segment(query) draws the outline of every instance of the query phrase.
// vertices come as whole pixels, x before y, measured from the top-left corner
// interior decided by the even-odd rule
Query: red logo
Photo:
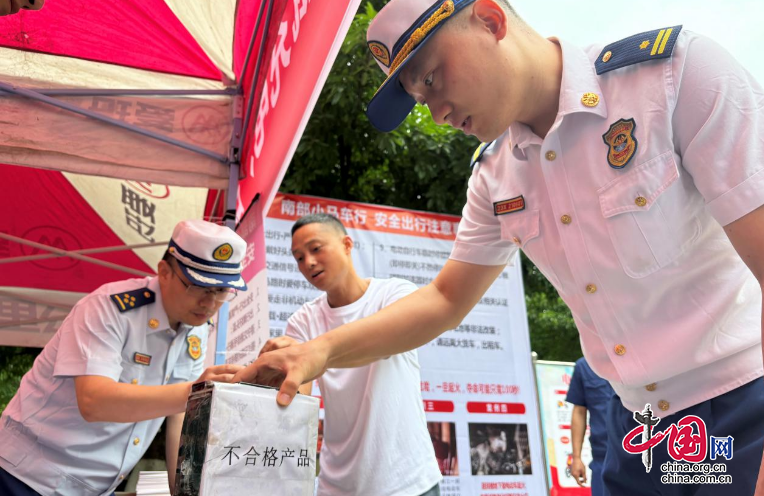
[[[685,461],[693,463],[700,463],[705,459],[708,451],[708,438],[705,422],[699,417],[692,415],[686,416],[662,431],[653,433],[652,429],[660,422],[660,418],[653,417],[649,403],[643,412],[634,412],[634,418],[637,423],[641,424],[630,431],[624,438],[622,444],[625,451],[632,454],[643,454],[643,463],[648,473],[652,466],[652,449],[668,437],[667,451],[674,461]],[[638,437],[641,442],[634,443]]]
[[[133,189],[150,197],[158,199],[163,199],[169,197],[170,193],[169,186],[165,185],[155,184],[148,182],[142,182],[127,180],[126,183]]]
[[[219,109],[212,106],[202,105],[190,108],[184,115],[182,119],[182,124],[183,130],[187,137],[196,143],[208,145],[216,145],[230,138],[231,134],[230,119]]]
[[[698,463],[704,460],[707,454],[707,442],[706,427],[704,421],[698,417],[692,415],[683,417],[677,424],[672,424],[665,430],[656,434],[647,441],[637,444],[631,444],[634,439],[643,434],[643,426],[636,427],[624,437],[623,446],[626,451],[633,454],[643,453],[659,444],[668,436],[668,453],[674,460]]]
[[[64,251],[80,250],[82,247],[77,238],[69,232],[54,226],[38,226],[27,231],[21,237],[27,240]],[[33,261],[30,262],[41,268],[51,270],[65,270],[70,269],[79,263],[79,260],[64,256],[58,256],[50,258]],[[22,245],[21,249],[23,256],[35,255],[52,254],[55,253],[41,248]]]

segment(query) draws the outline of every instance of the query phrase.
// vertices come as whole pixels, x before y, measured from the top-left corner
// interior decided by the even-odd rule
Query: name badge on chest
[[[510,199],[497,202],[494,202],[494,215],[496,216],[508,214],[524,210],[525,208],[525,202],[524,198],[521,194],[520,196]]]
[[[149,366],[151,362],[151,356],[149,355],[136,352],[134,355],[134,359],[135,363],[147,366]]]

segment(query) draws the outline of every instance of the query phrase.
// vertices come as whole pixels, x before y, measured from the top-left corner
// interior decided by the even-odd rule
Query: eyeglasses
[[[236,289],[221,287],[204,287],[186,283],[178,274],[170,263],[169,265],[173,273],[186,288],[186,293],[194,298],[199,299],[205,298],[206,296],[211,295],[217,302],[224,302],[231,301],[236,297],[238,293]]]

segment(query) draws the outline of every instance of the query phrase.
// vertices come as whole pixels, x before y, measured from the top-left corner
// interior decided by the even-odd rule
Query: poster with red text
[[[445,496],[526,496],[547,494],[546,483],[520,266],[519,262],[505,270],[461,324],[419,349],[422,395],[430,433],[438,463],[444,476],[440,493]],[[420,287],[429,283],[438,273],[449,257],[460,217],[312,197],[277,194],[264,223],[270,333],[271,337],[282,335],[290,314],[320,294],[300,273],[291,252],[291,227],[298,218],[309,213],[329,213],[342,221],[354,241],[353,262],[360,277],[404,278]],[[314,385],[314,394],[320,394]]]
[[[574,406],[566,401],[575,363],[565,362],[536,361],[536,370],[543,437],[546,448],[547,464],[550,489],[550,496],[591,496],[590,486],[580,487],[570,473],[572,458],[571,419]],[[587,481],[591,481],[591,471],[588,467],[592,460],[591,450],[589,442],[589,427],[588,420],[581,455],[582,460],[587,467]]]

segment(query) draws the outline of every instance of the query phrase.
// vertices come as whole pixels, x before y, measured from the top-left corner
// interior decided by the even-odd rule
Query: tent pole
[[[169,242],[156,242],[154,243],[147,243],[135,245],[126,245],[106,247],[75,250],[71,250],[70,253],[86,254],[101,253],[105,253],[130,250],[159,246],[166,246]],[[61,257],[66,255],[56,254],[42,254],[36,255],[15,257],[0,259],[0,265],[10,263],[16,263],[20,262],[41,260]]]
[[[29,302],[63,310],[70,311],[73,305],[62,304],[46,301],[40,298],[35,298],[28,295],[24,295],[16,294],[11,291],[0,290],[0,295],[5,297],[24,302]],[[81,296],[85,296],[84,294]]]
[[[222,163],[227,163],[227,157],[217,153],[192,144],[181,141],[122,121],[105,116],[87,109],[84,109],[63,101],[43,95],[37,92],[0,82],[0,90],[16,95],[25,97],[30,99],[48,104],[58,108],[64,109],[77,114],[92,118],[144,136],[212,158]]]
[[[28,325],[32,325],[41,323],[52,322],[60,322],[67,318],[67,314],[62,314],[64,315],[46,317],[46,318],[37,319],[21,321],[17,321],[2,323],[0,323],[0,329],[19,326]]]
[[[0,239],[4,239],[18,243],[72,258],[121,271],[144,277],[151,276],[156,275],[135,269],[104,261],[83,255],[42,244],[34,242],[21,238],[3,233],[0,233]]]
[[[229,152],[229,181],[225,199],[226,203],[225,212],[223,218],[226,226],[235,231],[236,225],[236,210],[238,198],[238,190],[241,150],[244,140],[244,134],[248,128],[242,126],[242,120],[247,121],[246,116],[243,120],[243,111],[242,89],[243,81],[249,65],[257,33],[259,29],[266,1],[262,1],[237,86],[237,94],[234,98],[233,105],[234,125]],[[216,335],[214,364],[218,365],[225,363],[228,321],[230,305],[226,303],[219,309],[217,323],[215,329]],[[263,40],[267,35],[267,30],[272,10],[272,0],[269,0],[269,10],[264,31]],[[257,84],[254,80],[249,95],[250,100],[247,111],[247,117],[251,109],[251,101]],[[258,57],[257,65],[254,79],[256,79],[263,51],[261,46]]]
[[[249,65],[257,33],[259,29],[266,1],[261,1],[260,7],[256,21],[242,68],[241,72],[239,75],[239,79],[237,87],[239,93],[242,93],[243,80]]]
[[[239,164],[238,159],[229,165],[230,169],[229,174],[229,183],[225,198],[226,202],[226,210],[223,217],[224,223],[226,226],[235,231],[236,206],[238,197]],[[229,302],[225,302],[218,311],[216,320],[215,331],[215,350],[214,365],[225,364],[225,357],[220,355],[225,353],[227,340],[228,321],[230,306]],[[231,151],[239,151],[232,146]]]
[[[268,30],[273,9],[274,0],[268,0],[268,10],[262,35],[254,72],[255,76],[259,73],[265,49],[265,43],[267,39]],[[248,132],[254,102],[255,92],[257,85],[254,81],[249,92],[246,112],[244,116],[244,123],[242,128],[244,133]],[[243,140],[242,144],[246,144],[246,140]]]
[[[130,89],[91,89],[73,88],[61,89],[39,88],[26,88],[29,90],[42,95],[51,96],[136,96],[229,96],[237,94],[237,89],[232,87],[219,90],[152,90]],[[0,89],[0,96],[6,91]]]
[[[236,215],[238,195],[238,191],[239,171],[240,167],[238,163],[232,163],[230,166],[229,183],[226,195],[226,210],[223,219],[225,221],[225,225],[234,230],[236,226]]]

